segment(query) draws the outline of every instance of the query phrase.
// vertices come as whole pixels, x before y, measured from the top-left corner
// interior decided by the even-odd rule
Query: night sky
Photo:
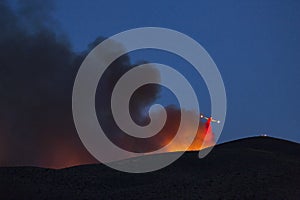
[[[70,166],[76,164],[96,162],[85,149],[77,136],[73,123],[71,110],[73,81],[78,69],[84,58],[91,49],[105,38],[132,28],[151,26],[169,28],[179,31],[193,38],[206,49],[217,65],[223,78],[227,95],[227,116],[224,129],[218,143],[245,137],[264,134],[293,141],[300,142],[300,135],[298,131],[300,90],[300,2],[296,0],[282,1],[277,0],[263,1],[256,0],[250,1],[177,1],[106,1],[62,0],[48,1],[29,0],[25,2],[20,0],[8,1],[0,1],[0,88],[1,92],[0,107],[0,165],[32,165],[52,167]],[[118,66],[115,71],[109,71],[103,80],[108,87],[106,93],[111,89],[114,81],[122,74],[139,63],[155,62],[169,65],[179,70],[183,65],[187,69],[182,72],[196,90],[202,112],[210,115],[210,104],[208,92],[202,79],[187,62],[173,54],[156,50],[143,50],[130,53],[119,58],[113,65]],[[151,103],[159,102],[166,106],[176,104],[176,99],[162,88],[151,87],[149,92],[140,91],[137,108],[132,116],[140,120],[142,107]],[[96,96],[96,103],[100,108],[108,102],[107,98],[100,99]],[[159,76],[159,69],[155,69],[150,73],[154,76]],[[176,108],[171,107],[170,112],[177,113]],[[111,124],[106,123],[109,129]]]
[[[258,135],[265,133],[272,136],[300,142],[300,134],[298,129],[300,108],[299,109],[300,92],[300,11],[300,2],[296,0],[242,1],[235,0],[223,1],[164,1],[160,2],[156,1],[103,1],[91,0],[88,4],[85,0],[71,1],[64,0],[56,2],[55,16],[68,36],[75,51],[81,51],[85,49],[88,43],[99,35],[107,37],[127,29],[146,26],[155,26],[169,28],[185,33],[199,42],[208,52],[214,60],[222,74],[226,89],[228,101],[228,109],[226,123],[219,141],[225,141],[248,136]],[[181,64],[175,56],[166,58],[165,54],[159,56],[154,53],[133,55],[134,60],[160,61],[174,67]],[[200,109],[209,112],[204,101]]]

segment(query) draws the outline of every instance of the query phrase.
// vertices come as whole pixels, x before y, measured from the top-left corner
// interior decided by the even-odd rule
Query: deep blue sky
[[[79,51],[85,50],[88,44],[93,41],[99,36],[107,37],[128,29],[147,26],[155,26],[169,28],[185,33],[199,42],[209,53],[219,68],[225,84],[228,100],[228,111],[225,126],[219,142],[249,136],[258,135],[262,133],[266,133],[271,136],[278,137],[300,142],[299,122],[300,78],[300,1],[295,0],[243,1],[185,1],[137,1],[57,0],[56,5],[55,16],[70,39],[74,50]],[[146,60],[172,65],[184,64],[174,56],[157,56],[157,53],[150,52],[142,54],[137,53],[133,55],[133,60]],[[194,77],[189,77],[194,81],[199,81]]]

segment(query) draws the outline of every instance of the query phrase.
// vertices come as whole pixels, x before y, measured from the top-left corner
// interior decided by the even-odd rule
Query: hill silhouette
[[[168,167],[155,172],[140,174],[123,173],[109,168],[101,164],[77,166],[58,170],[33,167],[0,167],[0,199],[299,199],[300,193],[300,144],[269,137],[252,137],[225,143],[216,146],[208,156],[202,159],[198,159],[198,152],[187,152],[179,159]],[[160,156],[169,155],[167,154],[148,156],[149,159],[155,159]],[[145,159],[145,157],[141,157],[134,160]]]

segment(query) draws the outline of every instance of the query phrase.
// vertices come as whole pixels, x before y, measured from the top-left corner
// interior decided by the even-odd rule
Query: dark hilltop
[[[203,159],[198,159],[198,152],[187,152],[179,159],[171,165],[159,171],[141,174],[130,174],[117,171],[100,164],[77,166],[58,170],[32,167],[0,167],[0,199],[297,199],[300,195],[300,144],[269,137],[251,137],[217,145],[209,155]],[[155,156],[151,156],[155,161]]]

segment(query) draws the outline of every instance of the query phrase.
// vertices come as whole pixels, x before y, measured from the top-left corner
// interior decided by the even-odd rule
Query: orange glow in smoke
[[[195,135],[192,131],[193,130],[189,130],[189,126],[190,128],[191,126],[189,118],[184,121],[178,121],[173,117],[179,115],[180,117],[180,111],[176,110],[177,111],[172,111],[170,116],[167,117],[169,118],[170,117],[172,121],[174,121],[171,126],[165,128],[165,130],[166,134],[174,130],[173,126],[177,123],[183,123],[183,127],[186,127],[182,136],[180,136],[180,140],[176,140],[170,141],[171,140],[163,141],[163,143],[166,148],[166,152],[183,151],[198,151],[207,147],[215,145],[215,139],[211,124],[211,118],[208,119],[205,123],[199,120],[199,124],[198,129],[196,136]],[[182,111],[185,112],[190,117],[195,117],[196,113],[189,111]],[[187,147],[191,140],[193,141],[191,145],[187,148]],[[190,137],[194,137],[194,139],[192,138]]]
[[[211,126],[207,127],[205,123],[205,125],[201,123],[200,122],[196,137],[195,138],[190,146],[187,150],[190,151],[198,151],[207,147],[215,145],[215,141],[214,134],[213,134]],[[186,145],[184,140],[176,143],[177,142],[173,142],[170,146],[167,151],[169,152],[180,151],[185,151],[186,149]],[[184,136],[182,137],[190,137],[194,134],[190,133],[192,132],[186,131]]]

